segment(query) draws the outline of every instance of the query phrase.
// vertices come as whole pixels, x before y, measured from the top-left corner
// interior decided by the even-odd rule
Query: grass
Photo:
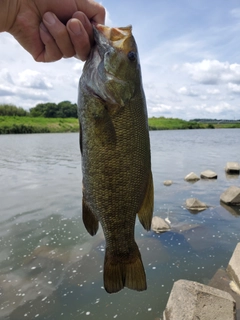
[[[77,132],[79,131],[79,126],[78,119],[74,118],[50,118],[34,117],[4,116],[0,116],[0,134],[17,133],[44,133]],[[148,119],[149,125],[150,130],[174,130],[185,129],[224,128],[240,128],[240,123],[222,123],[212,124],[190,121],[186,121],[181,119],[175,118],[169,118],[161,117],[157,118],[153,117]]]
[[[52,118],[30,117],[6,116],[0,116],[0,134],[11,133],[44,133],[51,132],[49,133],[66,132],[79,132],[79,126],[78,119],[74,118]]]
[[[192,121],[186,121],[181,119],[175,118],[169,118],[161,117],[157,118],[153,117],[148,119],[149,125],[150,130],[170,130],[189,129],[195,129],[204,128],[204,126],[200,123],[199,123]]]

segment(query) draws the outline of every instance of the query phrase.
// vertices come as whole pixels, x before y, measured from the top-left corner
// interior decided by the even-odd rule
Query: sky
[[[147,102],[148,116],[181,118],[188,120],[198,118],[227,119],[240,119],[240,0],[151,0],[147,1],[127,0],[102,0],[101,3],[107,10],[106,25],[114,27],[122,27],[131,24],[138,47],[141,64],[143,84]],[[12,36],[6,33],[0,33],[0,104],[11,104],[28,109],[35,106],[39,103],[53,102],[58,103],[65,100],[69,100],[73,103],[77,102],[78,82],[82,72],[83,62],[75,58],[63,59],[53,63],[37,63],[18,43]]]

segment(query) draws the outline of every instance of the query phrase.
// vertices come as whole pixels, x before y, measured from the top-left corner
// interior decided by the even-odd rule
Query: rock
[[[186,176],[185,176],[184,180],[190,182],[195,182],[201,179],[193,172],[192,172],[190,173]]]
[[[220,199],[223,202],[229,205],[237,206],[240,205],[240,188],[235,186],[230,186],[226,191],[221,194]]]
[[[173,181],[171,180],[165,180],[164,183],[165,186],[169,186],[172,185]]]
[[[227,162],[225,169],[226,172],[230,174],[240,174],[240,164],[236,162]]]
[[[186,208],[189,210],[194,212],[195,211],[202,211],[208,208],[208,206],[207,205],[196,198],[190,198],[186,200]]]
[[[154,216],[152,219],[152,223],[151,228],[154,232],[159,233],[165,232],[171,229],[170,225],[163,219],[157,216]]]
[[[240,320],[240,295],[236,292],[238,291],[237,288],[238,288],[235,283],[232,282],[228,274],[225,269],[219,268],[213,277],[208,284],[210,286],[229,293],[232,296],[236,303],[237,309],[237,319]]]
[[[240,289],[238,285],[233,281],[232,280],[229,284],[230,287],[233,292],[240,296]]]
[[[233,279],[238,286],[239,288],[240,286],[240,242],[239,242],[236,247],[230,260],[227,269],[227,271],[232,279]]]
[[[206,171],[201,172],[200,177],[203,179],[217,179],[217,174],[214,172],[210,170],[206,170]]]
[[[230,294],[221,290],[210,287],[196,282],[185,280],[179,280],[173,284],[173,288],[169,297],[166,308],[163,314],[163,319],[166,320],[194,320],[192,319],[211,320],[215,319],[222,320],[235,320],[236,316],[235,312],[236,304],[234,300]]]

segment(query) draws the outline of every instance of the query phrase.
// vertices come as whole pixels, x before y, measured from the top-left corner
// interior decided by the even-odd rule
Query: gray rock
[[[218,270],[208,284],[210,286],[229,293],[232,296],[236,303],[237,319],[240,320],[240,296],[235,290],[232,286],[233,281],[231,281],[231,280],[228,273],[227,274],[226,270],[221,268],[222,269],[218,269]]]
[[[186,280],[178,280],[174,285],[170,295],[168,301],[166,308],[163,314],[163,319],[166,320],[215,320],[213,319],[222,320],[235,320],[236,316],[235,312],[236,304],[234,300],[230,294],[221,290],[216,289],[199,283]]]
[[[235,186],[230,186],[226,191],[221,194],[220,199],[223,202],[229,205],[237,206],[240,205],[240,188]]]
[[[236,162],[227,162],[225,169],[226,172],[230,174],[239,174],[240,172],[240,164]]]
[[[171,229],[170,225],[163,219],[157,216],[154,216],[152,219],[152,223],[151,228],[154,232],[159,233],[165,232]]]
[[[196,198],[190,198],[186,200],[186,208],[191,211],[202,211],[208,208],[208,206],[207,205]]]
[[[171,186],[173,182],[172,180],[165,180],[164,183],[165,186]]]
[[[240,242],[239,242],[236,247],[230,260],[227,269],[227,271],[232,279],[233,279],[238,286],[239,288],[240,286]]]
[[[195,182],[201,179],[193,172],[192,172],[190,173],[189,174],[185,176],[184,180],[190,182]]]
[[[200,177],[203,179],[217,179],[217,175],[214,171],[210,170],[206,170],[206,171],[201,172]]]

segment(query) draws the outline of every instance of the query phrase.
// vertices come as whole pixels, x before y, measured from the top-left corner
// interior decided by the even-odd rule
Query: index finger
[[[78,10],[84,12],[86,16],[87,16],[89,20],[97,23],[104,24],[105,22],[105,8],[100,4],[92,0],[84,1],[80,0],[76,0],[76,5],[77,3]]]

